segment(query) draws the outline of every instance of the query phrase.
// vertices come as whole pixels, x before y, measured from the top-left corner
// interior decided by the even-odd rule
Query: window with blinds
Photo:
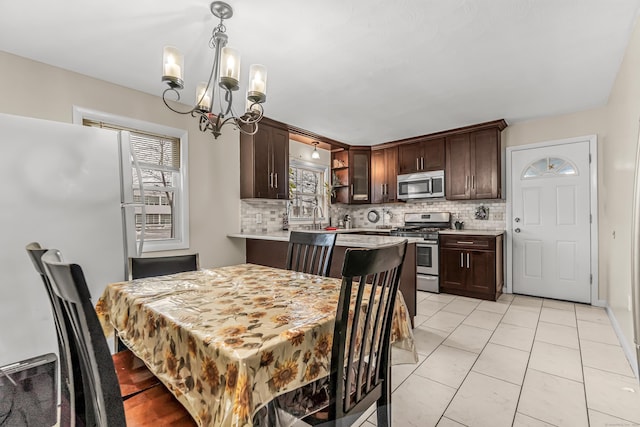
[[[140,189],[140,183],[144,191],[145,218],[143,222],[143,211],[141,207],[136,207],[135,221],[137,238],[139,241],[144,225],[144,236],[145,242],[169,241],[176,238],[179,230],[177,219],[181,216],[177,214],[182,201],[181,187],[182,178],[181,138],[157,134],[101,121],[90,120],[85,118],[82,125],[109,129],[129,131],[131,147],[134,154],[131,159],[134,171],[136,162],[140,169],[141,175],[133,173],[133,194],[134,202],[140,203],[144,201]]]

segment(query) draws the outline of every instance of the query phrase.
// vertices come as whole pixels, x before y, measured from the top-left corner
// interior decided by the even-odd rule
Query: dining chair
[[[69,340],[63,330],[69,330],[72,326],[62,307],[60,299],[54,292],[50,281],[45,272],[41,257],[48,251],[37,242],[33,242],[26,245],[26,250],[33,264],[36,271],[41,277],[51,305],[58,341],[60,364],[61,392],[61,421],[69,419],[72,415],[83,411],[85,398],[80,389],[71,400],[70,385],[74,378],[80,377],[78,364],[72,363],[72,358],[79,352],[73,340]],[[161,383],[146,366],[142,360],[137,357],[129,350],[125,349],[112,356],[120,387],[121,398],[125,399]]]
[[[301,272],[324,276],[328,276],[330,271],[331,264],[337,233],[318,233],[291,231],[289,241],[286,265],[286,269]]]
[[[400,243],[371,249],[346,249],[342,272],[342,282],[336,315],[331,356],[331,368],[327,389],[329,406],[301,420],[304,424],[329,426],[351,426],[371,405],[376,404],[378,427],[387,427],[391,425],[391,398],[390,345],[394,307],[407,245],[407,240]],[[359,285],[367,282],[367,286]]]
[[[70,386],[71,394],[82,393],[85,397],[84,414],[77,414],[85,426],[109,427],[171,425],[176,426],[196,426],[195,422],[186,410],[175,398],[167,388],[160,384],[139,392],[126,399],[121,396],[119,379],[104,335],[95,310],[90,299],[90,295],[82,269],[79,265],[64,263],[60,252],[54,249],[48,251],[40,258],[54,295],[58,298],[65,320],[62,324],[61,331],[65,340],[73,345],[78,351],[71,355],[71,364],[81,375],[73,376]]]
[[[129,280],[160,276],[190,271],[195,271],[199,269],[199,253],[194,254],[154,257],[129,257],[128,262]],[[115,337],[115,346],[117,351],[122,351],[128,348],[116,334]]]
[[[135,257],[129,258],[129,280],[165,275],[198,270],[199,266],[199,253],[194,254],[156,257]]]

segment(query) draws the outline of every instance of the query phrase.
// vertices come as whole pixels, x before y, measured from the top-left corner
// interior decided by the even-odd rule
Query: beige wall
[[[631,279],[631,240],[630,236],[633,194],[634,164],[638,137],[640,110],[640,26],[636,21],[636,26],[610,95],[607,107],[607,121],[608,133],[606,149],[602,158],[603,168],[602,186],[600,188],[600,204],[604,219],[601,223],[601,234],[606,251],[607,280],[609,284],[608,302],[631,346],[633,342],[632,316],[628,306],[631,291],[630,287]]]
[[[190,251],[200,252],[200,262],[203,267],[208,267],[240,263],[245,261],[244,242],[226,238],[227,233],[240,231],[239,174],[239,141],[238,132],[229,128],[216,141],[211,134],[202,134],[197,128],[197,120],[188,116],[183,116],[170,112],[164,105],[161,98],[9,54],[0,51],[0,63],[6,84],[0,97],[0,112],[5,113],[71,123],[73,105],[187,130],[189,139]]]
[[[630,235],[635,152],[638,138],[640,110],[640,25],[637,23],[606,106],[588,111],[512,124],[503,131],[503,143],[505,147],[594,134],[598,136],[598,195],[599,235],[599,270],[600,298],[607,301],[629,345],[633,343],[632,319],[628,304],[630,292]]]

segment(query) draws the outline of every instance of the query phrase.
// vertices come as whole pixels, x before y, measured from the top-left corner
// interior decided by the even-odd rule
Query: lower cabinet
[[[268,266],[276,268],[285,268],[288,246],[288,242],[256,239],[246,239],[246,262],[255,264]],[[417,297],[416,288],[416,256],[415,243],[412,243],[407,246],[407,250],[401,276],[399,287],[407,306],[412,325],[414,325],[414,318],[416,314]],[[342,266],[344,261],[345,251],[349,248],[342,246],[335,246],[329,276],[336,278],[341,278]]]
[[[494,301],[501,295],[504,282],[503,275],[503,235],[495,236],[473,235],[440,235],[440,292]]]

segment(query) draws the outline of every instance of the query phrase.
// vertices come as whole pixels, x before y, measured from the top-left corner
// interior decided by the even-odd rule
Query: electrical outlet
[[[261,224],[262,222],[262,214],[260,213],[256,213],[256,222],[257,224]]]

